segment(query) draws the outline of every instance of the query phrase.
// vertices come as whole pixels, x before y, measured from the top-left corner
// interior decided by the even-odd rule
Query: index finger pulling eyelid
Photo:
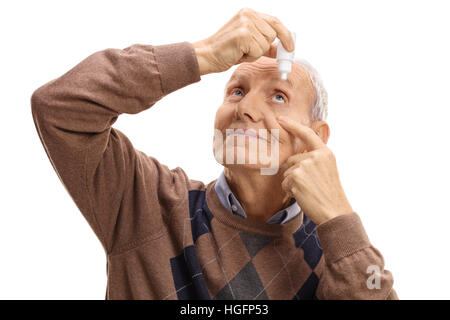
[[[311,150],[319,148],[323,145],[323,142],[317,134],[309,127],[291,120],[283,117],[279,117],[280,123],[281,125],[295,136],[299,137]]]

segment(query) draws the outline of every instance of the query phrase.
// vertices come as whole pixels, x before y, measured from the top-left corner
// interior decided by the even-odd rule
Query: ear
[[[327,144],[330,134],[330,129],[327,123],[328,122],[326,122],[322,120],[317,120],[312,122],[311,127],[321,139],[325,144]]]

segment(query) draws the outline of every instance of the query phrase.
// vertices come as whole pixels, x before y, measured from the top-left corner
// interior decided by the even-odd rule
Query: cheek
[[[286,142],[280,145],[280,163],[284,163],[290,156],[300,153],[304,151],[304,146],[300,139],[298,138],[291,138],[284,141]]]
[[[292,144],[288,141],[280,145],[280,163],[284,163],[290,156],[294,154],[294,149]]]
[[[214,127],[218,129],[223,130],[229,127],[233,120],[234,110],[230,105],[222,104],[218,109],[216,113]]]
[[[214,130],[212,142],[212,150],[215,158],[220,164],[224,164],[223,162],[225,158],[224,150],[225,142],[225,130],[231,126],[233,119],[234,112],[232,107],[226,104],[222,104],[217,110],[216,112],[214,124]]]

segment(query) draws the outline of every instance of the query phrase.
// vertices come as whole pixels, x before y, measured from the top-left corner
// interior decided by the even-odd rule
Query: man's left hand
[[[280,125],[296,137],[300,138],[305,145],[307,150],[303,153],[295,154],[288,158],[287,163],[287,168],[284,174],[284,178],[282,185],[283,190],[294,197],[301,208],[316,225],[318,225],[335,217],[345,214],[354,212],[348,201],[341,185],[338,173],[335,156],[332,152],[322,140],[311,128],[283,117],[279,117],[279,121]]]

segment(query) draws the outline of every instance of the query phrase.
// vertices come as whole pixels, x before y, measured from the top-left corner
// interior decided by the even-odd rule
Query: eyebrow
[[[269,78],[268,81],[274,83],[274,82],[282,84],[287,84],[290,89],[294,90],[294,85],[290,79],[288,79],[285,81],[280,78],[272,77],[273,78]],[[231,81],[236,81],[240,82],[241,80],[245,80],[249,79],[245,76],[243,75],[232,75],[228,82],[227,83],[226,88],[228,87],[229,83],[233,82]]]

